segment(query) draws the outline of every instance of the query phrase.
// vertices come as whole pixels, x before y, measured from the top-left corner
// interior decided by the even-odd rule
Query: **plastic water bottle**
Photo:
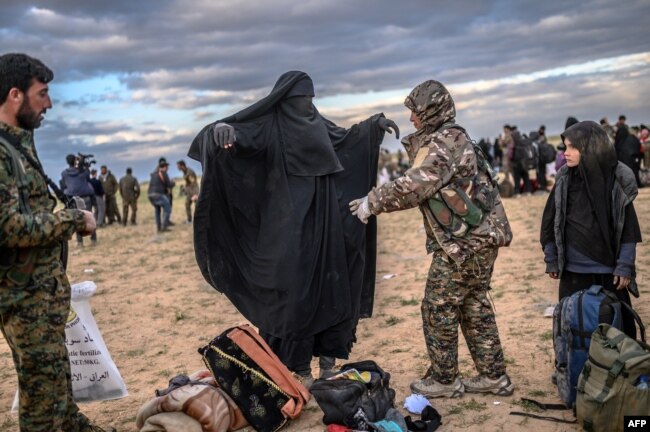
[[[648,390],[649,386],[649,376],[647,375],[640,375],[637,381],[636,387],[637,389]]]

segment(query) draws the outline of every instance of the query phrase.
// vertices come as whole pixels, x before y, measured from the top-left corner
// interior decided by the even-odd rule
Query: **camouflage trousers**
[[[65,342],[65,326],[70,308],[70,287],[67,280],[59,281],[53,278],[46,283],[33,287],[20,289],[29,291],[28,296],[15,296],[23,298],[10,305],[2,305],[5,312],[0,315],[0,328],[11,350],[18,377],[19,391],[19,422],[21,432],[83,432],[90,431],[90,422],[79,410],[72,398],[71,376],[69,360]],[[0,290],[10,290],[13,288],[4,286],[0,280]],[[11,296],[2,296],[6,300]]]
[[[459,324],[479,374],[495,379],[505,373],[504,358],[492,305],[486,296],[497,254],[497,249],[486,249],[458,266],[440,250],[434,251],[421,308],[425,341],[431,362],[428,374],[437,381],[447,384],[452,382],[458,374],[458,328]]]

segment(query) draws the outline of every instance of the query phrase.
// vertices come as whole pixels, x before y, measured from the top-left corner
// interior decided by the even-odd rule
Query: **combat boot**
[[[458,398],[463,396],[465,389],[463,383],[459,377],[456,377],[452,383],[446,385],[435,380],[430,376],[425,378],[417,380],[411,383],[410,388],[413,393],[422,395],[428,398],[444,397],[453,398]]]
[[[491,379],[485,376],[481,375],[462,380],[466,392],[471,393],[492,393],[499,396],[509,396],[513,394],[515,388],[506,373],[495,379]]]

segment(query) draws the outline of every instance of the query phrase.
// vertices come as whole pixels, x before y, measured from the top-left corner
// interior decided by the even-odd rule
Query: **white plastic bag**
[[[117,368],[112,359],[100,333],[91,311],[89,301],[96,291],[95,282],[87,281],[78,284],[72,285],[71,310],[65,330],[66,336],[66,345],[70,359],[73,393],[74,400],[79,402],[117,399],[128,395],[125,384]]]
[[[71,310],[65,327],[66,345],[70,361],[73,397],[76,402],[85,402],[115,399],[125,397],[128,393],[124,382],[117,368],[112,359],[100,333],[91,311],[89,301],[96,291],[96,285],[92,280],[72,285],[71,290]],[[18,391],[12,407],[12,411],[18,410]]]

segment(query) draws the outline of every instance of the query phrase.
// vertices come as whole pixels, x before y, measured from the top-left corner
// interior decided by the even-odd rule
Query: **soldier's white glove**
[[[367,224],[369,216],[373,215],[372,214],[369,209],[368,202],[368,198],[366,195],[365,197],[351,201],[349,205],[351,213],[359,219],[362,223]]]
[[[224,123],[216,123],[213,127],[213,134],[215,143],[218,148],[228,149],[232,147],[235,141],[235,129],[231,125]]]

